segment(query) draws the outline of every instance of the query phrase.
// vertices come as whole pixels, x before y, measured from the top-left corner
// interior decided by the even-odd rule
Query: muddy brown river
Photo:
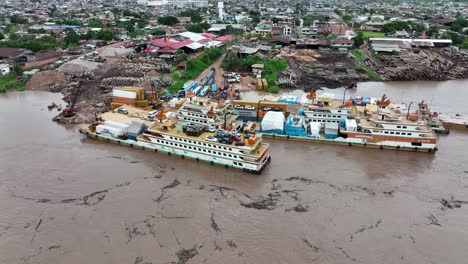
[[[52,101],[58,102],[61,95],[42,92],[0,94],[0,264],[74,264],[93,263],[105,264],[214,263],[367,263],[406,263],[410,264],[435,263],[454,264],[465,263],[468,258],[468,131],[451,131],[450,135],[439,135],[438,146],[437,154],[413,153],[267,140],[271,145],[272,162],[263,174],[259,176],[166,156],[99,142],[79,135],[77,126],[63,126],[50,121],[57,111],[49,112],[46,106]],[[356,94],[378,96],[385,92],[397,101],[418,100],[424,96],[436,111],[467,114],[468,80],[438,83],[426,82],[402,83],[360,83]]]

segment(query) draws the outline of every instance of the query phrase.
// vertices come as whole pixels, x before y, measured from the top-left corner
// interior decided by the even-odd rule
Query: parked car
[[[210,132],[214,133],[216,130],[216,128],[212,125],[211,125],[208,130]]]
[[[235,141],[240,141],[241,140],[240,136],[235,133],[231,133],[230,138]]]
[[[128,110],[124,108],[118,108],[117,111],[118,113],[123,114],[128,114]]]
[[[207,136],[205,139],[208,141],[213,142],[217,142],[218,140],[216,137],[212,136]]]
[[[244,106],[240,105],[235,105],[235,109],[242,110],[240,109],[244,109]]]
[[[218,141],[221,143],[228,144],[232,144],[233,140],[230,138],[223,138]]]
[[[237,146],[245,146],[245,142],[243,141],[238,141],[234,144]]]
[[[219,138],[223,138],[228,136],[229,134],[224,130],[218,130],[218,131],[215,135],[215,137]]]
[[[265,111],[269,111],[272,109],[269,107],[262,107],[262,110]]]
[[[152,111],[150,111],[147,116],[150,120],[151,119],[155,117],[157,115],[158,111],[154,110]]]

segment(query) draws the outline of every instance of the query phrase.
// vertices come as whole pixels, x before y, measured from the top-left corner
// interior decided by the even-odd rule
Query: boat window
[[[408,135],[412,135],[412,133],[407,133]]]
[[[403,126],[404,129],[408,128],[406,127],[408,126]]]
[[[401,128],[401,126],[397,126],[397,128]]]

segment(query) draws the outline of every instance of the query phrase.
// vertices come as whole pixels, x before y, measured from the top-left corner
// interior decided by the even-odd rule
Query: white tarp
[[[318,138],[320,137],[321,123],[319,122],[311,122],[310,125],[310,136],[313,137]]]
[[[277,130],[282,132],[284,129],[285,117],[283,113],[284,112],[268,111],[263,118],[261,125],[262,131],[266,131]]]
[[[355,119],[346,119],[345,126],[346,124],[346,130],[349,131],[357,131],[357,124]]]
[[[132,99],[136,99],[136,92],[120,90],[118,89],[113,89],[113,93],[112,94],[113,96],[127,98]]]
[[[97,133],[110,135],[114,137],[122,136],[123,134],[123,133],[122,129],[117,128],[109,126],[103,125],[99,125],[97,126],[96,127],[96,131]]]
[[[174,108],[175,108],[177,103],[178,103],[179,99],[177,98],[172,98],[169,102],[169,107]]]
[[[104,120],[104,125],[111,127],[118,128],[116,129],[121,129],[125,134],[128,130],[129,125],[125,124],[112,121],[106,120],[105,122]]]

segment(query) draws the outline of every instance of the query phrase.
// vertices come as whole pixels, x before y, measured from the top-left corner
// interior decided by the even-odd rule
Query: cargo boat
[[[414,151],[434,153],[437,149],[436,144],[437,139],[435,133],[430,129],[426,121],[412,121],[407,114],[389,107],[390,101],[384,96],[374,104],[366,104],[366,106],[356,106],[352,104],[345,104],[341,101],[334,100],[331,96],[317,97],[311,96],[311,102],[301,109],[298,114],[291,114],[287,117],[281,117],[282,112],[268,112],[260,123],[261,131],[264,137],[310,142],[335,144],[351,146],[358,146],[372,148]]]
[[[190,123],[182,122],[176,118],[168,117],[164,111],[160,111],[155,121],[148,120],[143,121],[139,118],[132,117],[132,108],[128,107],[129,115],[112,112],[102,114],[99,121],[81,128],[80,132],[91,138],[102,140],[108,142],[155,152],[164,153],[198,161],[203,161],[215,165],[238,169],[255,174],[260,174],[270,161],[269,145],[263,142],[261,135],[252,134],[248,136],[242,135],[219,128],[215,128],[211,125],[222,126],[225,117],[220,119],[216,117],[218,114],[214,111],[212,103],[206,100],[198,100],[195,96],[183,104],[191,107],[195,105],[199,107],[210,108],[206,113],[206,119],[196,116],[201,119],[192,119]],[[220,104],[217,109],[223,109],[219,113],[229,114],[225,104]],[[184,107],[184,114],[178,112],[177,116],[188,116],[187,107]],[[233,113],[231,118],[236,119]],[[195,123],[197,121],[202,123]]]

